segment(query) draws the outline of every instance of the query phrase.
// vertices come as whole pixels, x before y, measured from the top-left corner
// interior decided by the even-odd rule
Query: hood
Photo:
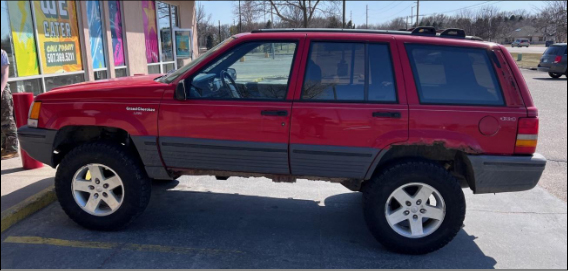
[[[170,85],[155,81],[161,75],[143,75],[114,79],[103,80],[92,82],[86,82],[62,87],[56,88],[46,93],[41,94],[35,99],[42,102],[49,101],[70,101],[87,100],[91,101],[96,100],[133,99],[161,99],[164,90],[170,87]]]

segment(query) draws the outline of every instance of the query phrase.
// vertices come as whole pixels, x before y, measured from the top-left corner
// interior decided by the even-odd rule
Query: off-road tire
[[[152,182],[144,170],[139,158],[135,157],[126,147],[118,144],[106,142],[97,142],[95,143],[88,143],[78,146],[67,154],[59,166],[56,174],[55,183],[56,193],[61,206],[67,215],[75,222],[81,226],[91,230],[106,231],[114,231],[123,229],[143,213],[150,201]],[[122,180],[125,189],[124,200],[120,208],[114,213],[108,216],[102,217],[93,216],[82,210],[73,197],[72,188],[72,181],[75,174],[80,168],[89,164],[102,164],[111,168],[117,173]]]
[[[442,167],[434,162],[409,160],[389,167],[369,181],[363,188],[364,198],[364,213],[367,224],[371,232],[378,242],[382,244],[386,249],[398,253],[414,255],[421,255],[431,253],[444,247],[452,241],[462,228],[466,213],[466,203],[463,191],[458,180]],[[396,233],[389,225],[385,214],[386,203],[392,193],[398,188],[410,183],[426,183],[440,192],[446,204],[446,216],[440,227],[433,234],[417,239],[410,239]]]

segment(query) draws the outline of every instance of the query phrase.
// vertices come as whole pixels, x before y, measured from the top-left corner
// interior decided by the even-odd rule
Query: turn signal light
[[[562,60],[562,56],[557,56],[554,62],[554,64],[557,64],[561,62]]]
[[[539,118],[519,118],[517,138],[515,149],[515,154],[535,154],[538,143],[539,122]]]
[[[38,122],[40,114],[41,106],[41,102],[34,102],[31,107],[29,112],[28,125],[29,127],[36,128],[38,127]]]

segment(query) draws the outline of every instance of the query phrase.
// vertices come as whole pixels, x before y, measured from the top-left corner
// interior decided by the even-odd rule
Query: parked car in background
[[[556,44],[549,47],[543,55],[540,62],[538,66],[539,71],[548,73],[552,78],[559,78],[563,75],[567,76],[567,44],[565,43],[563,44]]]
[[[57,197],[63,209],[75,222],[89,229],[108,231],[124,228],[142,213],[149,203],[153,179],[172,180],[184,175],[208,175],[223,180],[233,177],[266,177],[278,182],[294,182],[298,179],[320,180],[340,183],[350,190],[362,192],[363,211],[370,233],[389,250],[410,254],[426,254],[444,247],[455,238],[462,228],[466,214],[466,200],[462,188],[470,188],[476,195],[530,190],[538,184],[546,165],[546,159],[536,152],[539,122],[538,113],[519,68],[505,47],[466,36],[464,30],[450,29],[438,34],[433,27],[420,27],[411,32],[352,30],[261,30],[232,37],[172,74],[139,76],[66,86],[37,96],[30,113],[28,125],[18,130],[22,148],[34,158],[57,169],[55,184]],[[516,227],[515,221],[504,222]]]
[[[525,47],[529,48],[530,46],[530,41],[527,39],[518,39],[514,42],[513,42],[511,46],[514,47]]]
[[[554,41],[546,41],[546,42],[545,46],[548,47],[552,46],[554,43]]]

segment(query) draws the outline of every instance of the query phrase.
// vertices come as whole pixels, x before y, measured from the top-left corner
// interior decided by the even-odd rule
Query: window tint
[[[567,47],[565,46],[553,46],[549,48],[548,48],[544,55],[551,56],[558,56],[565,55],[567,51]]]
[[[388,46],[389,45],[369,44],[369,90],[368,99],[369,101],[388,102],[395,102],[397,101],[395,84],[391,57]]]
[[[347,43],[314,42],[311,46],[303,88],[302,99],[307,100],[352,102],[396,102],[396,90],[393,73],[392,62],[388,45],[381,44]]]
[[[407,45],[408,52],[421,102],[425,104],[449,104],[472,105],[485,105],[496,106],[505,105],[501,89],[496,77],[495,71],[486,51],[482,49],[460,48],[418,45]]]
[[[241,45],[229,53],[223,56],[191,79],[189,90],[189,97],[196,99],[225,99],[270,100],[284,100],[287,94],[289,79],[297,45],[296,43],[265,43],[258,42]]]

